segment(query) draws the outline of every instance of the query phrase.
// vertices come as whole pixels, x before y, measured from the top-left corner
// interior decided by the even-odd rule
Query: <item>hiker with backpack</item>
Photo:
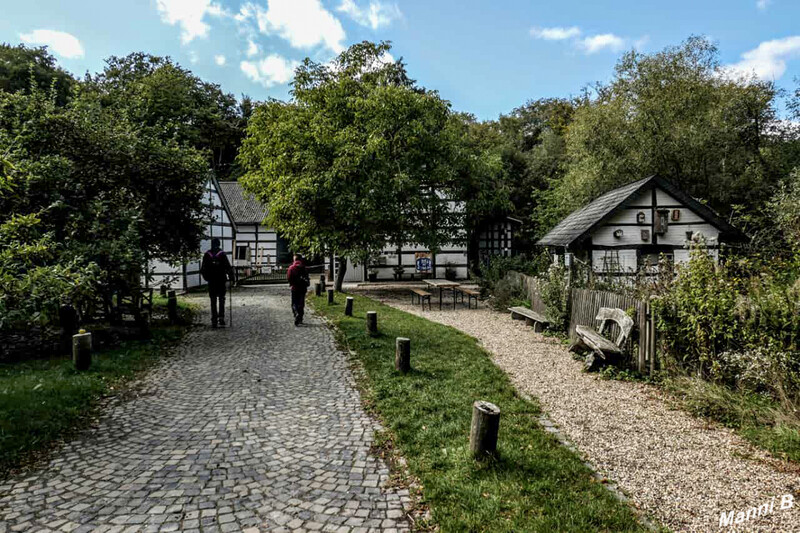
[[[292,310],[294,315],[294,322],[295,326],[299,326],[303,321],[306,291],[310,284],[310,280],[305,265],[302,254],[296,253],[294,256],[294,261],[287,271],[287,279],[289,283],[291,291]]]
[[[211,313],[212,329],[219,325],[225,327],[225,311],[226,281],[230,280],[233,284],[235,277],[233,269],[227,256],[221,247],[219,238],[211,238],[211,249],[204,254],[200,272],[208,284],[211,307]]]

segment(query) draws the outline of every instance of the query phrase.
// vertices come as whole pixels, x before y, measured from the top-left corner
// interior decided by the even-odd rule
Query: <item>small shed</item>
[[[723,245],[747,240],[744,235],[710,208],[681,190],[670,181],[655,175],[610,191],[569,215],[538,241],[537,245],[549,248],[568,263],[573,259],[590,264],[593,272],[604,275],[634,275],[641,271],[655,273],[660,259],[675,263],[689,261],[689,243],[703,240],[709,253],[716,259]]]

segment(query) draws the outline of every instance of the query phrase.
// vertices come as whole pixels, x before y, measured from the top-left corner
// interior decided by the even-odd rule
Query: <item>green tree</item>
[[[3,43],[0,46],[0,91],[11,93],[21,91],[28,91],[33,83],[38,89],[47,90],[51,89],[55,92],[57,105],[65,105],[77,83],[78,82],[67,72],[56,65],[55,58],[47,51],[46,47],[31,48],[21,44],[16,46]]]
[[[435,250],[452,239],[452,229],[462,217],[443,200],[458,197],[456,186],[459,175],[459,131],[454,127],[448,103],[435,92],[419,88],[409,79],[402,61],[388,62],[384,58],[391,44],[362,42],[347,49],[329,66],[306,59],[295,73],[291,102],[270,101],[256,108],[239,157],[247,172],[243,184],[270,208],[267,222],[281,232],[296,248],[316,252],[326,251],[338,255],[337,289],[341,290],[348,258],[362,263],[388,243],[416,242]]]
[[[219,178],[225,179],[230,173],[246,127],[247,115],[252,109],[252,101],[246,96],[239,105],[233,95],[223,92],[218,85],[206,82],[166,57],[159,57],[139,52],[123,57],[111,56],[103,72],[93,76],[86,76],[85,91],[95,96],[103,107],[113,109],[125,115],[131,123],[150,129],[150,134],[165,141],[174,141],[205,151],[208,162]]]
[[[735,204],[742,204],[746,213],[756,211],[771,195],[777,182],[793,165],[791,160],[781,155],[786,140],[775,110],[776,89],[773,84],[749,78],[734,78],[719,67],[717,48],[703,37],[692,37],[680,45],[649,55],[631,51],[618,62],[614,78],[610,83],[597,85],[597,96],[577,109],[566,136],[567,173],[545,196],[547,223],[552,225],[565,215],[603,193],[620,185],[655,174],[668,178],[692,195],[706,200],[713,207],[727,216]]]
[[[205,210],[202,200],[209,167],[197,150],[151,135],[149,130],[131,122],[128,117],[111,109],[103,109],[94,99],[78,97],[62,108],[45,92],[36,89],[30,94],[0,92],[0,152],[8,161],[8,186],[0,198],[0,225],[18,217],[33,216],[37,233],[54,243],[47,265],[66,265],[79,258],[82,265],[99,265],[104,286],[113,289],[139,283],[145,262],[152,257],[175,262],[197,251],[204,230]]]

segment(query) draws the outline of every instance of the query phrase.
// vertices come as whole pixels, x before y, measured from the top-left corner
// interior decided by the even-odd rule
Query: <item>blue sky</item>
[[[425,87],[437,89],[457,110],[471,112],[483,119],[495,118],[532,98],[577,94],[586,83],[609,80],[620,53],[633,47],[648,53],[679,42],[692,34],[704,34],[719,45],[722,63],[757,74],[788,89],[800,75],[800,0],[536,0],[129,0],[0,0],[0,42],[48,44],[62,66],[79,76],[102,69],[105,57],[139,51],[170,56],[205,79],[220,84],[225,91],[261,99],[268,97],[287,99],[293,65],[307,56],[325,62],[349,44],[363,40],[392,40],[392,56],[405,58],[411,76]]]

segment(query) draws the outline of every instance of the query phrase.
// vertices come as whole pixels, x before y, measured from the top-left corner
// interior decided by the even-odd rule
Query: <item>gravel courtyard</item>
[[[287,287],[236,289],[233,328],[211,330],[207,311],[175,352],[143,378],[137,398],[110,406],[94,429],[54,452],[47,465],[14,479],[0,480],[0,533],[46,531],[201,531],[205,532],[310,531],[355,532],[378,531],[407,531],[403,508],[408,492],[384,490],[389,469],[369,453],[376,424],[363,412],[345,356],[336,349],[330,332],[319,319],[307,313],[305,327],[293,327]],[[194,300],[207,307],[207,298],[197,295]]]
[[[582,371],[582,363],[573,359],[564,346],[554,340],[535,333],[522,322],[512,321],[507,313],[492,312],[482,303],[479,310],[443,308],[424,312],[397,296],[381,295],[380,299],[387,304],[456,328],[478,339],[493,356],[495,363],[507,372],[518,389],[538,398],[546,414],[567,436],[602,475],[617,482],[636,506],[676,531],[734,531],[731,527],[720,528],[720,512],[745,511],[777,497],[773,514],[736,525],[736,531],[800,531],[800,469],[781,462],[754,448],[730,431],[671,408],[657,388],[643,384],[603,380]],[[793,493],[796,502],[792,510],[779,510],[780,496]]]

